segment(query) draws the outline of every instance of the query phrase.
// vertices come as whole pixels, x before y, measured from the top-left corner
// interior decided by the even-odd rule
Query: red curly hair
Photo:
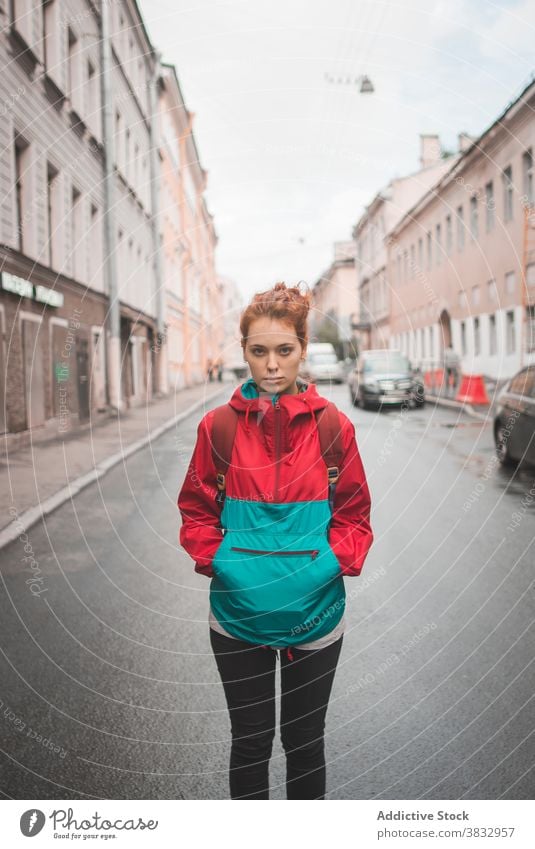
[[[287,287],[284,282],[277,282],[272,289],[256,294],[240,316],[240,329],[242,336],[241,344],[243,348],[248,337],[250,325],[254,319],[264,316],[274,319],[278,319],[288,324],[292,325],[299,340],[304,347],[308,340],[307,318],[312,302],[312,295],[309,290],[302,294],[298,285],[293,287]]]

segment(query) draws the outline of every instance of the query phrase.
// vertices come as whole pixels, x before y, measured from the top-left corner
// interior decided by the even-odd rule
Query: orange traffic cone
[[[462,379],[455,400],[472,404],[490,404],[487,394],[485,384],[481,375],[462,375]]]
[[[441,388],[443,383],[444,377],[444,370],[441,368],[437,368],[439,369],[435,369],[434,376],[434,383],[435,387],[440,388]]]
[[[433,388],[434,382],[434,374],[432,370],[428,370],[424,372],[424,382],[426,387],[430,389]]]

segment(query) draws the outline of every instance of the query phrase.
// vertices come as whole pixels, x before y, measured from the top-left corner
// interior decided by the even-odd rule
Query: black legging
[[[276,651],[222,635],[210,628],[210,641],[223,685],[230,717],[232,737],[229,778],[231,799],[269,799],[269,763],[275,731],[275,683]],[[326,773],[324,747],[325,718],[337,664],[343,641],[343,633],[338,640],[322,649],[304,650],[292,647],[293,661],[288,659],[286,650],[280,651],[281,671],[281,704],[280,719],[281,739],[286,755],[286,785],[287,799],[325,799]]]

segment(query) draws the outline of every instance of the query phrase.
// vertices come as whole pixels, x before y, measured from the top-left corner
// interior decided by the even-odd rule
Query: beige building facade
[[[388,239],[388,270],[392,281],[390,305],[390,346],[399,348],[424,369],[440,363],[444,349],[450,342],[460,357],[463,374],[477,373],[499,380],[510,377],[523,365],[534,360],[535,352],[533,332],[535,301],[535,238],[533,157],[535,148],[535,83],[531,83],[489,128],[467,148],[434,188],[423,196],[394,227]]]
[[[175,69],[172,65],[163,64],[159,102],[161,182],[160,224],[161,230],[169,384],[171,389],[179,389],[205,380],[208,360],[216,357],[223,342],[223,328],[220,320],[223,309],[222,291],[215,270],[215,251],[217,240],[213,217],[208,211],[204,194],[207,183],[207,173],[201,165],[193,131],[194,114],[186,108]]]
[[[334,242],[333,251],[333,259],[327,270],[322,274],[313,287],[313,306],[310,316],[310,341],[315,342],[322,329],[330,335],[336,336],[343,342],[344,356],[348,355],[349,342],[352,335],[352,328],[357,320],[358,305],[355,281],[355,243],[351,240]]]
[[[362,348],[387,348],[390,344],[390,314],[392,290],[392,281],[386,245],[389,234],[411,206],[436,183],[458,157],[454,155],[444,157],[438,135],[421,135],[420,140],[420,169],[405,177],[394,179],[376,195],[353,229],[353,235],[356,245],[356,284],[359,304],[359,332]]]

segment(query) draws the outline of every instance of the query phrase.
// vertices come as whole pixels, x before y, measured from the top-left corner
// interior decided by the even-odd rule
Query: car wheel
[[[511,456],[507,443],[507,438],[504,431],[503,425],[499,423],[495,431],[496,452],[501,465],[507,467],[512,467],[517,465],[517,461]]]

